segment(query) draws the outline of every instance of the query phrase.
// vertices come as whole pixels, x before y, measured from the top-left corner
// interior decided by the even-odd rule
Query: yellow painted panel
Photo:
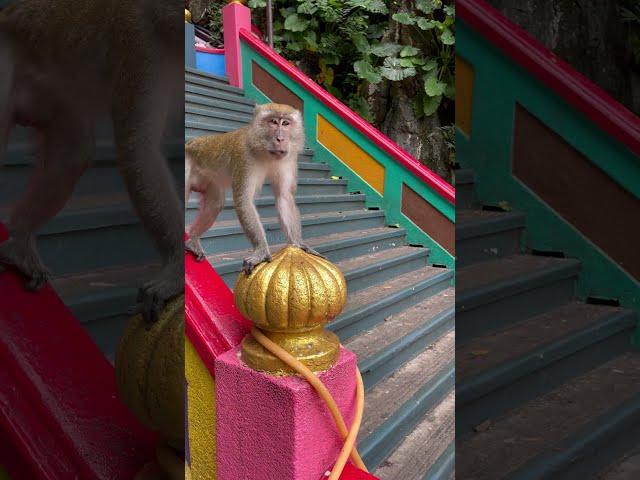
[[[317,140],[381,195],[384,195],[384,190],[385,168],[375,160],[322,116],[318,114],[317,123]]]
[[[457,127],[469,137],[471,134],[472,112],[473,100],[474,71],[473,66],[459,56],[456,56],[456,73],[455,71],[456,83],[455,118]]]
[[[216,425],[215,394],[215,382],[190,341],[185,338],[185,375],[188,387],[187,392],[188,408],[187,406],[189,446],[191,466],[190,475],[193,480],[216,480],[216,438],[215,429]]]

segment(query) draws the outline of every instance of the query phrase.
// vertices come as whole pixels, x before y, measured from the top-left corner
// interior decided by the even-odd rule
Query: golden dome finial
[[[347,293],[345,279],[336,266],[327,260],[305,252],[298,247],[288,246],[273,256],[272,262],[259,264],[250,276],[240,273],[235,288],[235,302],[241,313],[248,318],[271,340],[287,351],[312,370],[317,372],[330,368],[337,360],[340,344],[336,335],[324,329],[325,324],[335,318],[345,306]],[[242,358],[251,368],[276,374],[291,374],[295,372],[266,350],[252,336],[247,336],[242,343]]]

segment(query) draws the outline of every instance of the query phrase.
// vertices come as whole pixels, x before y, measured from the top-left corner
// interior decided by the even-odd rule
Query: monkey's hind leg
[[[224,190],[218,185],[213,182],[209,182],[208,186],[201,194],[199,211],[197,217],[188,229],[189,239],[185,243],[185,250],[192,252],[195,256],[197,261],[201,261],[205,259],[205,254],[199,238],[212,226],[223,207],[224,203]]]
[[[12,265],[27,277],[26,288],[30,290],[36,290],[46,283],[50,275],[36,250],[35,232],[58,213],[64,206],[71,195],[78,179],[87,168],[93,151],[94,140],[91,127],[73,115],[60,111],[43,133],[41,148],[41,155],[26,191],[13,210],[8,226],[9,239],[0,245],[0,263]]]

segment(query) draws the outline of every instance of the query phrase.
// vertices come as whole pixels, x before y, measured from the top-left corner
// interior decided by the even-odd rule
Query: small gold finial
[[[187,9],[185,9],[185,22],[187,23],[191,23],[192,21],[192,17],[191,12]]]
[[[336,317],[344,307],[347,293],[345,279],[337,267],[326,259],[307,253],[298,247],[288,246],[273,256],[272,262],[259,264],[250,275],[240,274],[236,283],[234,296],[236,304],[241,313],[248,318],[269,338],[315,372],[326,370],[334,364],[339,354],[340,342],[336,335],[324,329],[324,325]],[[242,342],[241,353],[243,361],[253,369],[281,375],[294,374],[293,370],[261,346],[250,334]]]
[[[246,4],[246,0],[229,0],[228,3],[233,4],[231,3],[235,3],[239,4],[244,5]]]

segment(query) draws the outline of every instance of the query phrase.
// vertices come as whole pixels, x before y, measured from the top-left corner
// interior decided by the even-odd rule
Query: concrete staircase
[[[103,123],[97,126],[96,133],[97,143],[95,161],[81,179],[66,207],[39,232],[37,242],[43,259],[54,276],[52,285],[107,357],[112,360],[120,336],[128,317],[128,312],[135,304],[137,290],[158,268],[159,258],[134,213],[115,163],[116,156],[110,128]],[[32,172],[35,161],[31,139],[32,131],[16,127],[10,138],[8,154],[0,171],[0,220],[7,221],[11,207],[24,189]],[[166,152],[171,160],[171,167],[180,185],[183,177],[183,141],[173,133],[174,142],[167,142]]]
[[[598,471],[614,471],[616,462],[625,461],[621,457],[637,448],[640,429],[640,354],[631,350],[630,336],[638,321],[637,313],[615,306],[576,299],[574,287],[580,272],[580,262],[557,253],[534,252],[521,248],[521,235],[526,227],[526,217],[521,213],[485,207],[474,201],[474,178],[472,170],[457,170],[456,181],[458,204],[456,233],[458,254],[456,312],[458,342],[456,346],[456,396],[457,473],[458,478],[480,480],[558,478],[594,478]]]
[[[370,469],[383,480],[416,480],[426,478],[448,478],[453,474],[454,442],[454,290],[451,285],[453,271],[429,266],[429,250],[407,245],[404,229],[385,227],[384,211],[365,209],[365,195],[350,192],[348,179],[332,179],[329,167],[314,160],[313,151],[306,150],[300,157],[297,203],[301,211],[304,239],[340,267],[347,280],[349,294],[346,309],[329,327],[340,336],[345,346],[357,353],[366,388],[366,408],[358,447]],[[240,90],[229,86],[224,79],[188,69],[186,75],[186,138],[229,131],[249,122],[254,104]],[[238,223],[231,200],[228,195],[224,209],[214,226],[203,237],[202,242],[210,261],[231,289],[250,246]],[[256,201],[272,251],[277,251],[285,241],[278,224],[274,199],[270,186],[266,185]],[[197,210],[196,197],[188,203],[186,224],[193,220]]]

